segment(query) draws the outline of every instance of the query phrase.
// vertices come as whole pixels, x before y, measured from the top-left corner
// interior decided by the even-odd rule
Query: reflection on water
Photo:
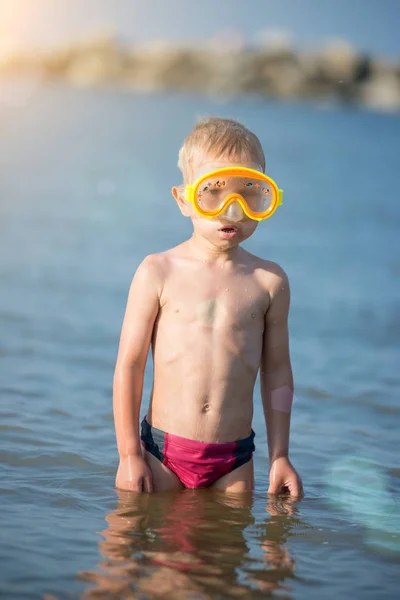
[[[342,511],[348,513],[365,528],[365,543],[379,551],[386,552],[400,558],[400,507],[390,490],[389,479],[383,469],[379,469],[373,462],[353,457],[346,457],[338,461],[332,463],[331,470],[327,475],[327,483],[329,487],[331,502]]]
[[[99,543],[101,559],[95,571],[81,573],[81,577],[92,584],[84,593],[84,598],[115,597],[128,597],[131,593],[157,598],[186,598],[245,597],[252,589],[252,597],[264,597],[262,592],[286,589],[289,599],[290,581],[294,576],[295,564],[285,544],[294,524],[299,525],[294,504],[288,500],[271,501],[267,503],[265,519],[257,524],[252,512],[253,494],[223,494],[208,490],[186,490],[182,492],[152,494],[140,494],[118,491],[118,508],[107,515],[107,528],[101,532],[102,539]],[[251,550],[244,534],[245,530],[252,535],[255,551]]]

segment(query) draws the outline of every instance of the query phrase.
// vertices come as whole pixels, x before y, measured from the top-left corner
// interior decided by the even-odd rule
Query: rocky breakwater
[[[282,44],[253,48],[228,50],[205,43],[194,47],[179,48],[156,44],[144,47],[129,47],[119,44],[113,37],[103,36],[41,54],[17,54],[0,57],[0,76],[35,74],[41,79],[60,79],[79,86],[120,86],[140,92],[154,92],[166,90],[179,90],[221,96],[227,96],[248,94],[285,99],[308,99],[362,104],[375,109],[395,111],[400,111],[400,63],[391,63],[382,59],[358,53],[345,40],[328,44],[316,53],[304,52]]]

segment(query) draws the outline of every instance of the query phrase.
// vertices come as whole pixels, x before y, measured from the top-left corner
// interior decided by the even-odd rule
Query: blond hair
[[[265,156],[260,142],[257,136],[237,120],[215,117],[208,117],[199,121],[191,132],[186,138],[179,152],[178,166],[182,172],[185,181],[188,181],[192,172],[195,152],[201,150],[212,158],[216,159],[222,157],[234,158],[234,157],[250,159],[260,165],[263,171],[265,170]]]

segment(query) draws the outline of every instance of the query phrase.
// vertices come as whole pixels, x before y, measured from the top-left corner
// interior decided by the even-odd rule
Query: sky
[[[117,33],[123,40],[139,44],[157,41],[167,41],[175,44],[194,43],[199,40],[217,38],[228,43],[243,42],[252,43],[262,37],[264,31],[274,31],[277,35],[286,32],[290,33],[296,46],[313,50],[321,47],[327,38],[345,38],[359,50],[394,59],[400,58],[400,0],[202,0],[198,2],[191,0],[0,0],[0,50],[24,47],[35,48],[54,46],[73,39],[82,38],[100,32]]]

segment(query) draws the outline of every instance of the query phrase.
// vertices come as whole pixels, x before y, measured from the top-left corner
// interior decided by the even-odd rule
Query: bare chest
[[[165,322],[172,326],[182,326],[195,330],[242,335],[252,333],[256,329],[263,329],[264,318],[269,302],[268,296],[251,274],[237,274],[231,273],[227,276],[212,272],[199,273],[194,277],[185,277],[178,274],[169,281],[164,291],[164,301],[162,307],[162,315]]]

